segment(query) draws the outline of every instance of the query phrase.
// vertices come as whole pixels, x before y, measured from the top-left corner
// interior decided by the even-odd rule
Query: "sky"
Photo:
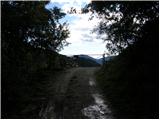
[[[71,43],[58,53],[65,55],[72,56],[70,55],[87,54],[95,58],[99,57],[99,58],[103,56],[101,55],[91,55],[94,54],[102,54],[106,51],[105,45],[106,45],[102,39],[98,37],[96,33],[92,33],[93,28],[94,28],[98,25],[99,19],[97,18],[96,17],[91,20],[89,20],[91,12],[86,14],[66,14],[66,16],[59,21],[64,22],[70,23],[69,24],[69,28],[68,26],[70,33],[70,37],[66,39],[67,41],[67,42]],[[69,11],[71,7],[77,8],[75,9],[79,10],[83,7],[88,3],[91,1],[89,0],[51,0],[51,1],[46,7],[47,9],[52,8],[55,6],[59,7],[61,8],[63,12],[67,13],[68,9]]]

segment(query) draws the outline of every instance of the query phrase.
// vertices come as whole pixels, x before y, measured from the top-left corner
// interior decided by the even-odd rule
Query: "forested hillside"
[[[77,66],[84,67],[98,67],[101,65],[95,61],[97,60],[87,55],[76,55],[74,56],[75,60],[75,62],[79,65]]]

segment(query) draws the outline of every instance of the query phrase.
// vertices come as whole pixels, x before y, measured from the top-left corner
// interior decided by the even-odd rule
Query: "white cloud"
[[[92,19],[94,20],[89,20],[90,14],[91,13],[86,14],[78,14],[71,15],[75,17],[76,18],[71,21],[70,20],[69,26],[71,34],[70,36],[71,37],[66,40],[72,44],[64,48],[60,53],[68,55],[81,54],[104,54],[102,53],[106,50],[105,47],[105,43],[100,39],[102,38],[97,38],[97,34],[95,33],[91,33],[91,32],[96,25],[98,25],[99,19],[97,18]],[[91,56],[94,57],[98,57],[96,56]]]
[[[72,43],[77,42],[83,42],[81,41],[85,39],[85,35],[88,36],[87,38],[86,36],[86,40],[87,40],[90,35],[90,38],[93,38],[92,42],[94,40],[95,34],[93,37],[93,34],[91,32],[96,25],[98,24],[99,20],[100,19],[94,18],[93,20],[89,20],[90,14],[90,13],[86,14],[75,14],[75,17],[79,19],[72,20],[72,21],[69,26],[71,33],[71,35],[69,39],[67,40]]]
[[[97,34],[95,33],[91,33],[94,27],[98,25],[99,19],[95,17],[91,20],[89,20],[91,13],[86,13],[88,14],[67,14],[65,18],[62,18],[67,21],[68,21],[69,24],[70,36],[67,40],[71,44],[63,49],[60,53],[63,54],[67,55],[82,54],[104,54],[102,53],[106,50],[105,45],[101,39],[102,38],[97,38]],[[65,12],[67,13],[68,9],[69,11],[72,6],[78,10],[82,10],[80,9],[86,4],[90,2],[90,0],[51,0],[52,3],[57,2],[61,5],[61,9]]]
[[[57,2],[63,5],[62,8],[65,12],[69,11],[71,7],[77,8],[75,9],[77,10],[81,10],[82,7],[84,7],[84,5],[89,3],[92,1],[90,0],[51,0],[52,3]]]
[[[65,3],[68,3],[73,4],[71,3],[77,4],[81,4],[85,2],[86,3],[90,3],[92,1],[90,0],[51,0],[51,2]]]

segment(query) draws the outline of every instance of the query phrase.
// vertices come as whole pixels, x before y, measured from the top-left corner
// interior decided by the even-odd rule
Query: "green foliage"
[[[125,48],[131,45],[136,42],[137,39],[142,37],[143,26],[145,25],[147,21],[153,21],[159,17],[158,13],[159,7],[158,2],[156,1],[141,2],[137,1],[126,2],[122,1],[92,1],[92,3],[87,6],[83,9],[84,12],[88,12],[90,11],[98,14],[97,17],[102,20],[101,21],[98,27],[93,30],[93,32],[98,32],[101,36],[101,34],[105,34],[108,36],[103,40],[108,42],[106,46],[108,50],[109,50],[111,54],[115,53],[120,52]]]
[[[59,8],[54,8],[49,10],[45,8],[45,6],[48,2],[41,1],[41,2],[32,1],[32,2],[13,1],[7,2],[9,1],[3,1],[2,4],[2,31],[2,40],[10,43],[13,44],[12,42],[16,42],[21,41],[28,43],[36,48],[39,48],[52,50],[56,51],[60,50],[63,46],[68,44],[65,39],[68,37],[69,33],[66,23],[61,24],[58,20],[65,16],[65,14],[61,12]]]
[[[151,118],[149,119],[158,118],[159,116],[159,110],[158,106],[159,102],[159,87],[158,82],[159,84],[158,77],[158,42],[159,44],[158,37],[158,19],[156,19],[156,20],[148,22],[143,26],[143,30],[144,30],[141,38],[133,45],[122,51],[122,53],[110,62],[105,65],[98,74],[97,78],[99,83],[102,88],[107,100],[109,100],[114,113],[116,118],[133,118],[131,119],[140,118]]]

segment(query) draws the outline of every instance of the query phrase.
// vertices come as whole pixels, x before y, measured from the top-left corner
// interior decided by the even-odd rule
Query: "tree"
[[[81,10],[85,13],[89,12],[96,13],[98,18],[102,20],[100,22],[98,27],[93,30],[93,32],[98,32],[99,35],[104,34],[108,35],[106,36],[108,37],[103,40],[108,42],[106,46],[109,51],[113,54],[114,53],[120,52],[125,48],[133,44],[141,37],[142,37],[143,26],[145,25],[147,21],[153,21],[159,17],[158,13],[159,7],[158,2],[154,1],[146,2],[142,2],[130,1],[132,2],[112,1],[108,2],[106,1],[93,1]]]
[[[66,15],[58,8],[54,8],[49,10],[44,7],[49,2],[41,1],[32,1],[28,2],[24,1],[1,1],[2,13],[2,22],[1,26],[2,34],[1,33],[2,39],[1,45],[2,49],[2,118],[24,118],[27,113],[27,118],[38,117],[38,111],[41,109],[39,108],[44,101],[38,100],[35,102],[32,100],[41,96],[46,97],[46,89],[44,89],[45,84],[43,82],[48,80],[45,74],[46,70],[50,70],[54,71],[55,67],[54,65],[57,64],[55,60],[59,54],[55,53],[60,50],[64,45],[68,44],[66,40],[69,34],[68,28],[67,27],[67,23],[60,23],[59,20]],[[35,110],[31,110],[32,112],[29,111],[24,114],[23,111],[30,103],[37,106]]]
[[[9,1],[3,1],[2,4],[2,32],[2,41],[8,40],[5,42],[15,42],[22,41],[31,45],[37,48],[47,49],[55,51],[57,51],[64,47],[63,46],[68,44],[66,41],[67,36],[68,38],[69,32],[67,28],[67,23],[60,23],[59,20],[60,19],[65,16],[65,13],[62,13],[59,8],[55,7],[55,8],[49,10],[45,8],[45,5],[49,3],[44,1],[40,2],[34,2],[36,1],[29,2],[21,1],[13,1],[7,2]]]
[[[108,1],[102,2],[94,1],[84,9],[84,12],[88,12],[90,11],[97,14],[97,17],[102,20],[99,25],[95,30],[97,32],[101,35],[102,34],[106,34],[108,37],[103,40],[107,41],[107,49],[109,49],[111,53],[120,53],[114,60],[107,63],[101,71],[98,82],[99,82],[103,91],[105,96],[107,97],[111,104],[111,108],[113,109],[115,118],[130,118],[134,119],[141,118],[158,118],[159,114],[158,103],[159,105],[159,95],[158,91],[159,87],[158,70],[158,44],[159,46],[158,31],[159,18],[158,11],[159,7],[157,1],[149,2],[132,1],[128,2],[117,1],[107,2]]]

